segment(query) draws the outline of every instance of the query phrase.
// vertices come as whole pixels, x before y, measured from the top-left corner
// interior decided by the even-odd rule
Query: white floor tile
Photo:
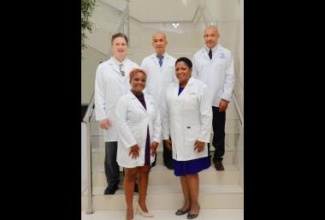
[[[201,209],[200,213],[196,220],[243,220],[243,209]],[[87,214],[84,212],[82,212],[82,220],[125,220],[125,210],[118,210],[116,211],[97,211],[92,214]],[[150,210],[150,212],[154,214],[154,217],[150,219],[157,220],[183,220],[187,219],[186,215],[182,216],[175,216],[175,210]],[[137,214],[135,216],[135,220],[149,220],[150,218],[145,218]]]

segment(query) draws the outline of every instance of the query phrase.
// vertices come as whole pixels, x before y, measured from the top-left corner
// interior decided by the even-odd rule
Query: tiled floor
[[[243,209],[201,209],[200,213],[196,220],[243,220]],[[100,210],[102,211],[97,211],[92,214],[87,214],[84,212],[82,212],[82,220],[125,220],[125,211],[123,210],[110,211],[106,210]],[[146,220],[150,219],[161,220],[178,220],[187,219],[185,215],[181,216],[177,216],[174,214],[175,210],[149,210],[155,216],[152,218],[146,218],[139,215],[138,214],[134,216],[134,220]]]

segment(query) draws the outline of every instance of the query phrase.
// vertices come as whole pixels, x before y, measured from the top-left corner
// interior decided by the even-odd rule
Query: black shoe
[[[178,209],[175,214],[178,215],[183,215],[189,212],[190,208],[189,208],[186,210]]]
[[[116,190],[118,189],[118,185],[116,184],[109,184],[109,186],[105,189],[104,194],[104,195],[108,195],[115,194]]]
[[[199,214],[194,214],[188,213],[187,218],[188,219],[193,219],[197,217],[198,217]]]
[[[222,161],[214,161],[215,167],[217,171],[223,171],[224,169],[224,165],[223,167]]]

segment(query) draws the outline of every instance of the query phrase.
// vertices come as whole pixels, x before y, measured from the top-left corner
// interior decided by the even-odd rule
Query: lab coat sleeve
[[[161,109],[161,113],[162,129],[162,139],[165,140],[169,139],[170,131],[170,121],[169,110],[167,100],[167,94],[165,94]],[[166,91],[168,94],[168,89],[172,88],[169,86]]]
[[[223,93],[221,94],[221,98],[226,100],[230,101],[232,94],[233,89],[235,81],[234,65],[234,61],[232,56],[230,52],[229,58],[226,65],[226,70],[224,82]]]
[[[153,141],[158,142],[156,143],[160,143],[161,129],[162,125],[161,127],[161,120],[160,113],[158,109],[157,108],[154,115],[153,124],[153,128],[154,132],[153,137]]]
[[[136,140],[133,135],[127,123],[127,117],[128,105],[129,101],[126,96],[123,96],[118,100],[116,109],[117,121],[117,129],[119,140],[124,147],[129,148],[134,145],[137,144]]]
[[[95,86],[95,110],[96,120],[98,120],[99,121],[109,117],[106,115],[105,108],[105,103],[106,105],[105,98],[105,87],[104,83],[103,74],[104,71],[102,66],[98,66],[97,71],[96,69]]]
[[[212,115],[211,98],[208,92],[207,91],[207,87],[205,87],[202,91],[202,93],[200,99],[200,109],[201,125],[200,136],[199,134],[198,140],[203,142],[208,143],[210,142],[211,129],[212,123],[212,119],[213,113]]]
[[[196,65],[195,58],[195,54],[192,59],[193,63],[192,61],[193,64],[192,69],[192,74],[191,75],[192,77],[197,79],[198,77],[197,66]]]

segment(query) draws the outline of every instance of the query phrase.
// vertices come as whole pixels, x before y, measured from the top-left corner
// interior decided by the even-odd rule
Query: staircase
[[[200,183],[200,189],[199,200],[201,209],[243,209],[243,201],[242,172],[238,168],[239,158],[238,160],[237,146],[240,141],[238,141],[238,121],[233,105],[230,104],[227,112],[226,129],[226,151],[223,162],[225,169],[224,171],[216,171],[213,165],[210,168],[199,173]],[[149,184],[147,194],[147,205],[149,210],[174,210],[183,204],[183,197],[179,178],[174,175],[173,170],[169,170],[163,165],[162,152],[162,147],[160,146],[158,153],[156,166],[151,169],[149,176]],[[106,179],[104,171],[104,143],[102,134],[98,127],[98,123],[94,121],[91,124],[93,159],[92,157],[93,169],[93,209],[95,212],[99,210],[125,210],[125,201],[123,189],[121,180],[119,188],[114,195],[104,195],[103,193],[106,186]],[[82,211],[86,211],[88,206],[87,203],[87,188],[82,193]],[[134,202],[136,203],[138,194],[134,193]],[[210,150],[215,150],[212,146]]]

